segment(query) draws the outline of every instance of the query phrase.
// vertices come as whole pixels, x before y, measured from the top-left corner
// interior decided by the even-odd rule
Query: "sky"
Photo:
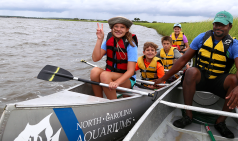
[[[234,17],[238,17],[238,0],[0,0],[0,15],[16,16],[39,17],[51,17],[68,18],[91,19],[107,20],[110,18],[117,16],[123,16],[131,20],[135,18],[140,18],[140,20],[152,22],[153,21],[170,23],[189,22],[195,22],[200,21],[209,20],[213,19],[217,12],[225,10],[231,13]]]

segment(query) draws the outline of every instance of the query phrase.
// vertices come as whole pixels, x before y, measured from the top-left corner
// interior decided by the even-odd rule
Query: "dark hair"
[[[143,51],[147,50],[146,49],[146,48],[151,47],[155,49],[155,51],[156,51],[158,47],[159,46],[152,42],[147,42],[145,43],[144,44]]]
[[[132,43],[134,42],[135,44],[135,42],[132,38],[132,33],[131,33],[128,31],[125,35],[126,38],[131,46],[135,47],[136,46]]]
[[[172,45],[172,38],[169,36],[164,36],[163,38],[162,36],[161,42],[163,45],[163,41],[169,41]]]

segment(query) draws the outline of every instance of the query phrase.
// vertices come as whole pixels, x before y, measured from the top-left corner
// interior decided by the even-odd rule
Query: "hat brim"
[[[112,29],[112,27],[116,24],[121,23],[119,24],[123,24],[129,28],[130,28],[133,23],[132,22],[132,21],[126,18],[122,17],[115,17],[110,19],[109,18],[108,22],[111,29]]]
[[[172,28],[177,27],[181,28],[181,26],[175,26]]]
[[[217,18],[213,21],[214,22],[212,23],[219,22],[225,25],[228,25],[230,23],[226,20],[223,19],[225,18]]]

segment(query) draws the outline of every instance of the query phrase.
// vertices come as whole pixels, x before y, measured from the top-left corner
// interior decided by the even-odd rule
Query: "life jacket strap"
[[[157,71],[152,71],[148,70],[140,69],[140,72],[146,72],[157,73]]]
[[[108,65],[106,65],[106,69],[107,68],[113,72],[124,73],[128,70],[126,70],[118,69]]]
[[[158,77],[156,78],[142,78],[142,80],[146,80],[146,81],[158,79]]]
[[[119,60],[111,58],[107,56],[107,60],[111,61],[118,64],[127,63],[129,61],[125,60]]]
[[[201,52],[198,56],[199,60],[200,59],[199,62],[202,62],[200,60],[201,60],[213,63],[224,65],[226,65],[226,62],[221,61],[210,58],[209,58],[202,56],[201,57]]]
[[[168,67],[173,65],[174,64],[170,64],[168,65],[164,65],[164,67]]]
[[[174,60],[176,58],[160,58],[163,60]]]

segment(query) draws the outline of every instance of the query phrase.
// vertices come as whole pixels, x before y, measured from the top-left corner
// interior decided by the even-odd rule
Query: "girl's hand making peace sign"
[[[97,33],[96,31],[97,38],[103,40],[104,38],[103,25],[102,23],[101,25],[101,29],[98,22],[97,24]]]

